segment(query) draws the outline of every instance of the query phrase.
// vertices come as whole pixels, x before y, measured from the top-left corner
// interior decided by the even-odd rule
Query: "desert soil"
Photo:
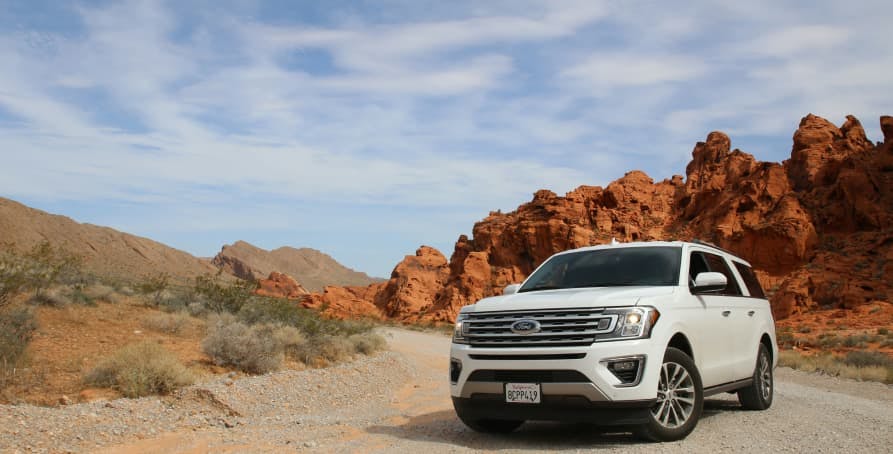
[[[554,450],[576,451],[593,449],[630,452],[653,452],[656,446],[640,442],[627,433],[606,432],[590,426],[530,422],[508,437],[473,433],[457,420],[451,408],[446,380],[449,340],[443,334],[387,329],[391,351],[325,369],[287,371],[235,380],[225,375],[181,391],[174,396],[100,401],[50,408],[31,406],[0,406],[0,452],[94,452],[117,453],[182,452],[458,452],[493,450],[514,452]],[[765,412],[742,411],[731,394],[708,400],[703,418],[694,433],[683,441],[661,445],[661,452],[886,452],[893,443],[893,386],[842,380],[778,368],[775,404]]]

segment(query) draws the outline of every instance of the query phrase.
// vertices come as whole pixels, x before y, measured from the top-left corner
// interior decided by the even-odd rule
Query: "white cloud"
[[[680,55],[638,54],[603,54],[599,53],[588,57],[582,61],[562,71],[561,75],[572,82],[588,89],[597,95],[608,95],[613,88],[648,86],[671,82],[682,82],[694,80],[708,72],[708,66],[702,59]]]

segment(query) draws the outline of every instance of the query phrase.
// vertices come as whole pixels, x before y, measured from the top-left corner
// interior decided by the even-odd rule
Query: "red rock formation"
[[[256,295],[279,298],[287,298],[291,299],[298,298],[302,298],[310,293],[305,289],[292,277],[282,273],[276,272],[272,272],[267,279],[261,279],[257,281],[258,288],[254,291]]]
[[[304,299],[301,303],[303,307],[319,310],[327,316],[341,318],[363,318],[384,319],[384,313],[373,304],[376,295],[384,289],[384,284],[379,283],[364,287],[341,287],[327,286],[322,293],[315,293]]]
[[[561,197],[548,190],[536,191],[532,200],[510,213],[493,213],[473,226],[473,238],[459,237],[448,265],[439,252],[426,247],[397,265],[388,284],[368,287],[363,295],[353,292],[345,297],[359,305],[375,307],[389,318],[450,321],[462,306],[499,293],[506,284],[520,281],[551,254],[561,250],[608,242],[613,236],[622,241],[664,239],[707,239],[750,260],[769,293],[777,319],[818,309],[851,308],[893,296],[893,117],[880,118],[885,143],[874,145],[869,142],[859,121],[850,115],[840,128],[812,114],[804,117],[793,137],[792,157],[782,164],[762,162],[739,150],[732,150],[729,136],[716,131],[694,147],[685,178],[678,176],[656,183],[643,172],[633,171],[605,187],[582,186]],[[338,297],[330,287],[322,298],[334,306]]]

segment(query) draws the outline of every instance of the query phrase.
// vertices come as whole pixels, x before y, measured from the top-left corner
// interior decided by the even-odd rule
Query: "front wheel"
[[[684,438],[695,428],[703,409],[703,387],[699,373],[692,359],[681,350],[671,347],[666,350],[661,368],[656,401],[655,405],[651,408],[649,422],[640,427],[637,433],[641,437],[654,441],[672,441]]]
[[[744,409],[751,410],[764,410],[769,408],[772,404],[774,392],[774,386],[772,362],[767,347],[761,343],[759,349],[757,360],[753,376],[752,384],[738,391],[739,401]]]

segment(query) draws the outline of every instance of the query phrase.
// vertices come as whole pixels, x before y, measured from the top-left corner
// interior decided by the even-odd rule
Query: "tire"
[[[648,440],[661,442],[678,440],[684,438],[693,431],[702,413],[704,400],[702,380],[692,359],[681,350],[671,347],[666,350],[661,367],[658,389],[658,401],[650,411],[649,422],[639,427],[635,434]]]
[[[505,420],[483,419],[472,419],[464,417],[461,413],[457,413],[460,420],[467,426],[477,432],[495,434],[506,434],[512,432],[522,425],[525,421],[521,420]]]
[[[774,378],[771,358],[767,347],[761,343],[759,349],[756,363],[753,374],[753,380],[752,384],[742,389],[738,390],[738,397],[743,409],[750,410],[766,410],[771,406],[774,394]]]

